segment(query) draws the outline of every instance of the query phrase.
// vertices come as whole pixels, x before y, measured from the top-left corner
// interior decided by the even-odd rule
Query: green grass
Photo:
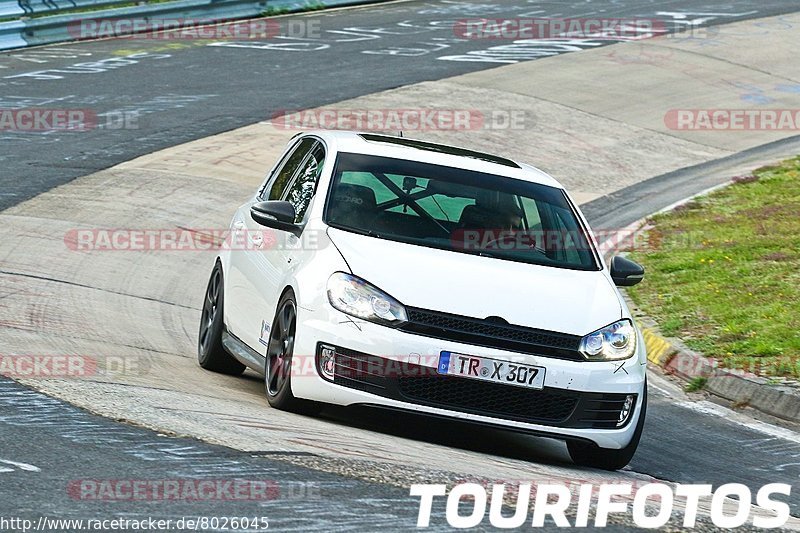
[[[653,217],[644,244],[631,253],[631,258],[645,265],[647,272],[643,283],[629,291],[635,302],[658,322],[664,335],[681,337],[688,346],[720,361],[722,366],[747,370],[760,375],[800,377],[800,156],[775,166],[764,168],[728,187],[695,200],[672,212]]]
[[[277,16],[292,13],[298,13],[322,10],[326,9],[326,5],[320,1],[308,1],[300,9],[291,9],[287,7],[268,7],[261,12],[261,16]]]
[[[287,7],[268,7],[261,11],[260,16],[264,17],[284,15],[289,13],[292,11]]]
[[[139,6],[139,1],[133,1],[112,5],[92,6],[68,9],[64,8],[56,10],[50,10],[23,15],[22,16],[33,19],[65,14],[90,13],[112,9],[117,9]],[[175,0],[147,0],[145,4],[158,4],[173,1]],[[11,19],[6,19],[0,20],[0,22],[10,20],[19,20],[19,17],[14,17]]]
[[[705,386],[707,382],[707,377],[695,377],[685,386],[684,390],[687,392],[696,392],[702,390]]]

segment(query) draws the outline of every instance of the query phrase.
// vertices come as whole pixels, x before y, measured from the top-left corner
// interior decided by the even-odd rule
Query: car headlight
[[[336,309],[344,313],[369,321],[385,325],[398,326],[408,321],[407,315],[404,307],[397,300],[360,278],[346,273],[338,272],[330,276],[327,285],[327,292],[330,303]]]
[[[624,319],[587,335],[581,340],[580,351],[588,360],[609,361],[628,359],[633,356],[636,351],[637,336],[635,328],[630,320]]]

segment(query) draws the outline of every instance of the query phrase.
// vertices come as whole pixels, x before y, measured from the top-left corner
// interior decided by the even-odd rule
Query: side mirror
[[[260,202],[251,206],[250,213],[254,221],[261,225],[268,227],[298,234],[301,228],[294,223],[296,215],[294,207],[290,202],[273,200]]]
[[[621,256],[614,256],[611,262],[610,273],[615,285],[622,287],[633,286],[642,281],[645,272],[644,267],[631,260]]]

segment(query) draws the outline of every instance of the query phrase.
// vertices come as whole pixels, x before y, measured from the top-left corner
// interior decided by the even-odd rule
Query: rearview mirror
[[[297,235],[300,231],[300,227],[294,224],[296,213],[294,207],[290,202],[286,201],[271,200],[255,203],[250,209],[251,216],[256,223],[268,227],[290,232]]]
[[[621,256],[614,256],[611,262],[610,273],[615,285],[623,287],[633,286],[642,281],[645,272],[644,267],[631,260]]]

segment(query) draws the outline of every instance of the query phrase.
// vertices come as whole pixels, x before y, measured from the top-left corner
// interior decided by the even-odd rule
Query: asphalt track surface
[[[452,25],[459,19],[479,17],[642,18],[664,20],[664,30],[683,30],[687,21],[711,25],[796,11],[796,4],[790,0],[581,0],[553,1],[502,0],[490,2],[439,1],[390,3],[362,8],[316,13],[292,19],[310,21],[303,37],[295,37],[284,20],[280,37],[261,41],[214,42],[195,40],[122,39],[69,44],[0,54],[0,108],[54,108],[87,109],[98,115],[101,127],[85,132],[0,132],[0,210],[15,204],[60,184],[153,151],[272,118],[277,113],[320,106],[371,93],[559,53],[558,46],[545,42],[503,51],[496,50],[510,42],[484,39],[458,39]],[[136,112],[136,124],[126,124],[121,117]]]
[[[28,134],[0,132],[0,210],[70,180],[159,149],[270,118],[277,111],[313,107],[421,81],[439,79],[503,64],[491,61],[442,60],[490,48],[498,43],[454,40],[446,22],[470,16],[653,17],[658,13],[683,10],[709,14],[706,25],[795,11],[793,2],[691,1],[526,2],[519,0],[477,4],[437,2],[411,2],[311,15],[321,20],[322,37],[263,43],[267,47],[239,47],[132,40],[92,42],[2,54],[0,60],[0,107],[84,107],[113,116],[122,111],[139,111],[137,129],[104,128],[89,132]],[[29,470],[0,463],[0,513],[5,516],[79,513],[84,519],[91,506],[65,496],[64,484],[83,477],[102,479],[211,476],[216,472],[236,472],[233,463],[245,474],[326,484],[325,497],[345,503],[353,512],[351,526],[408,528],[416,514],[416,502],[403,490],[322,474],[194,441],[179,442],[186,452],[175,451],[175,441],[160,445],[156,434],[101,419],[3,380],[0,384],[2,458],[35,465],[46,474],[33,483]],[[645,436],[630,469],[670,481],[720,484],[740,481],[755,489],[769,482],[795,483],[800,473],[800,443],[776,437],[755,422],[748,427],[714,413],[713,407],[699,408],[677,403],[663,391],[652,389]],[[174,506],[162,509],[119,505],[117,514],[173,516],[233,516],[254,511],[252,503],[244,506]],[[302,513],[302,500],[292,505],[264,505],[277,530],[300,511],[310,526],[316,520],[342,520],[342,503],[327,507],[320,503]],[[97,433],[123,435],[121,442],[65,435],[50,418],[34,423],[31,413],[64,410],[57,415],[97,425]],[[378,417],[363,423],[377,431],[392,431]],[[593,222],[610,214],[596,206],[587,211]],[[800,513],[799,497],[794,493],[790,502],[794,516]],[[164,449],[154,454],[130,452],[149,448]],[[363,522],[378,510],[382,521]],[[228,465],[209,467],[202,473],[204,461]],[[503,56],[502,61],[533,59]],[[421,438],[442,439],[441,435],[426,435]]]
[[[172,520],[170,530],[190,530],[194,527],[179,527],[179,520],[246,518],[255,520],[261,529],[285,531],[370,531],[376,528],[407,529],[416,523],[417,506],[406,490],[376,483],[370,483],[315,471],[256,455],[186,439],[175,439],[92,415],[65,403],[34,392],[8,380],[0,380],[0,419],[4,443],[0,454],[0,517],[26,519],[37,525],[42,518],[47,526],[42,531],[80,530],[76,525],[60,528],[52,520],[77,520],[122,518],[132,520]],[[116,487],[115,480],[157,480],[166,484],[188,479],[208,482],[246,480],[238,497],[223,487],[217,494],[230,494],[231,500],[195,501],[188,499],[164,499],[157,495],[164,488],[154,488],[145,501],[112,501],[109,492],[103,492],[95,487]],[[178,492],[190,497],[192,488],[182,484]],[[4,532],[13,530],[7,525],[0,527]],[[13,455],[15,464],[5,462]]]

